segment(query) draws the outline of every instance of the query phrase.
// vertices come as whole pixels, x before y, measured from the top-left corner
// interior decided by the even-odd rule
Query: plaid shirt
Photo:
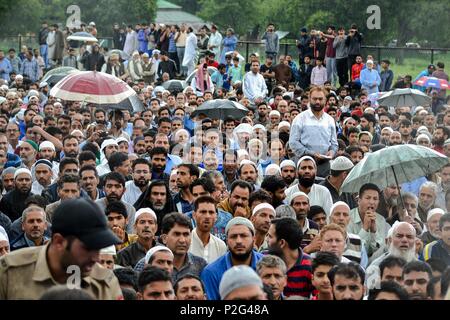
[[[22,66],[20,72],[23,76],[27,76],[32,82],[36,82],[39,78],[39,66],[37,60],[33,57],[31,61],[27,60],[29,59],[24,59],[22,63]]]

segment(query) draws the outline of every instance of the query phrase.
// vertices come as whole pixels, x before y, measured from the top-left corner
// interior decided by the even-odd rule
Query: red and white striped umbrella
[[[80,101],[98,104],[117,104],[130,97],[136,94],[134,90],[123,81],[111,75],[105,73],[93,71],[86,71],[67,76],[56,84],[50,91],[50,95],[68,101]]]

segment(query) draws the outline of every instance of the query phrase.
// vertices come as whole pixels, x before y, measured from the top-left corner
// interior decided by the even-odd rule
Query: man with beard
[[[390,218],[397,213],[398,207],[398,202],[400,191],[396,184],[393,184],[386,187],[383,191],[380,196],[380,202],[376,211],[386,219]]]
[[[411,135],[413,130],[411,121],[407,119],[405,119],[400,122],[399,131],[401,135],[402,143],[405,144],[413,144],[414,142],[414,140]]]
[[[228,190],[230,190],[231,186],[231,185],[234,181],[238,179],[237,176],[237,171],[238,167],[237,162],[238,158],[237,151],[235,150],[227,150],[223,155],[223,171],[222,171],[227,189]]]
[[[206,300],[205,288],[200,278],[193,275],[187,274],[177,280],[174,284],[174,290],[178,301],[179,300]]]
[[[24,210],[22,217],[22,228],[23,234],[10,243],[11,251],[20,249],[25,248],[43,245],[50,239],[43,234],[47,228],[47,224],[45,212],[42,208],[35,206],[31,206]]]
[[[393,227],[388,250],[383,255],[372,261],[372,262],[367,269],[367,280],[366,284],[369,289],[376,288],[381,280],[381,275],[379,266],[383,260],[390,256],[393,256],[402,258],[409,262],[418,260],[416,256],[416,232],[413,226],[406,222],[399,222]]]
[[[298,161],[297,166],[298,180],[298,184],[291,187],[286,190],[286,195],[289,199],[294,193],[301,191],[308,195],[310,201],[310,205],[317,205],[321,207],[325,210],[326,214],[329,215],[331,207],[333,203],[331,195],[328,189],[321,185],[315,183],[317,168],[315,160],[309,156],[304,156]]]
[[[312,275],[311,263],[313,259],[301,249],[302,231],[296,220],[289,218],[281,218],[273,220],[268,232],[267,239],[269,247],[269,253],[276,255],[282,258],[286,264],[287,268],[287,284],[283,292],[286,297],[297,296],[308,298],[312,292],[313,289],[311,281]]]
[[[174,282],[178,280],[181,277],[187,274],[191,274],[199,276],[207,263],[204,259],[189,252],[189,249],[191,245],[191,237],[192,225],[189,218],[185,215],[181,213],[174,212],[167,215],[163,218],[161,236],[160,238],[163,244],[167,246],[172,252],[174,256],[172,278]]]
[[[46,245],[13,252],[0,259],[0,299],[4,300],[29,299],[39,299],[43,293],[58,285],[67,285],[74,273],[67,272],[70,267],[77,266],[83,281],[82,290],[92,295],[95,299],[104,300],[114,300],[123,299],[119,284],[112,271],[99,265],[99,253],[101,249],[114,244],[119,243],[119,239],[108,229],[104,213],[92,201],[83,199],[65,201],[55,212],[53,223],[51,240]],[[43,276],[39,279],[35,278],[38,274]]]
[[[240,216],[250,218],[251,214],[249,206],[249,199],[250,195],[253,191],[251,186],[248,182],[241,180],[237,180],[231,185],[229,197],[225,199],[218,204],[217,208],[225,211],[231,213],[235,217]]]
[[[267,203],[259,203],[253,210],[252,216],[250,219],[254,226],[255,230],[255,249],[259,252],[261,252],[268,249],[268,245],[266,240],[266,236],[270,226],[271,220],[275,219],[276,213],[274,207]]]
[[[32,172],[34,175],[34,182],[32,183],[32,187],[31,191],[33,194],[40,195],[44,189],[45,189],[52,183],[53,173],[52,169],[53,165],[51,162],[45,159],[40,159],[34,164],[32,168]]]
[[[310,199],[305,193],[301,192],[297,192],[292,195],[289,199],[289,204],[294,210],[296,214],[296,220],[302,231],[302,239],[300,247],[304,250],[304,252],[309,254],[316,251],[320,250],[320,242],[318,237],[319,231],[319,227],[316,223],[311,220],[307,218],[307,216],[310,210]]]
[[[154,180],[135,202],[134,207],[137,210],[144,208],[150,208],[156,213],[158,225],[158,229],[155,235],[160,235],[161,231],[162,221],[164,216],[172,212],[176,211],[175,205],[174,205],[169,188],[165,182],[160,180]]]
[[[138,156],[142,158],[145,157],[147,152],[146,147],[145,138],[141,136],[139,136],[134,139],[133,144],[134,151]]]
[[[201,275],[201,278],[205,285],[208,300],[220,300],[219,289],[219,285],[223,275],[226,271],[234,266],[243,265],[249,266],[254,270],[256,270],[256,264],[262,257],[262,255],[254,250],[254,242],[255,230],[253,224],[248,219],[241,217],[236,217],[228,222],[226,229],[227,241],[226,241],[229,251],[224,255],[205,267]]]
[[[440,218],[439,223],[440,239],[429,244],[425,247],[424,251],[424,255],[425,261],[427,261],[432,258],[441,260],[443,262],[448,266],[450,265],[450,256],[449,252],[450,244],[450,214],[445,214]]]
[[[162,180],[163,181],[168,182],[170,177],[166,172],[165,174],[165,169],[167,164],[167,160],[168,154],[166,149],[162,147],[155,147],[150,151],[149,155],[151,163],[152,169],[151,178],[152,176],[152,181],[158,180]]]
[[[129,222],[128,218],[128,214],[125,206],[122,202],[118,201],[111,201],[107,206],[105,210],[105,214],[107,218],[107,222],[108,226],[113,232],[121,241],[121,243],[115,245],[116,253],[123,249],[127,247],[136,241],[138,237],[136,234],[129,234],[126,230],[126,226]]]
[[[441,180],[438,184],[438,191],[435,203],[438,207],[442,208],[446,208],[445,196],[446,194],[450,189],[450,163],[443,166],[440,171],[440,176]]]
[[[448,127],[442,126],[437,126],[434,131],[432,139],[433,149],[441,153],[442,154],[444,154],[444,150],[443,147],[444,143],[450,136],[450,130]]]
[[[179,192],[175,195],[174,200],[175,205],[178,212],[183,213],[187,213],[193,210],[193,204],[194,198],[189,188],[191,184],[194,180],[199,178],[199,168],[192,164],[180,164],[177,168],[177,176],[176,181]]]
[[[117,264],[125,267],[129,266],[134,267],[146,254],[155,244],[155,234],[158,227],[156,214],[151,208],[143,208],[136,211],[135,218],[133,225],[137,235],[137,240],[117,253]]]
[[[255,163],[249,160],[245,159],[241,161],[239,168],[237,172],[240,180],[241,180],[245,181],[251,185],[254,191],[257,187],[258,171],[256,166]]]
[[[80,170],[79,174],[81,185],[82,190],[84,190],[92,201],[95,201],[105,197],[105,194],[103,190],[98,188],[100,180],[95,166],[89,165],[84,165]]]
[[[101,145],[100,151],[103,152],[104,157],[102,161],[102,164],[97,167],[97,169],[99,176],[102,176],[110,172],[110,169],[108,163],[109,159],[113,153],[118,152],[119,148],[117,142],[113,139],[108,138],[103,141]]]
[[[389,227],[383,216],[382,216],[376,212],[379,203],[380,191],[378,187],[371,183],[366,183],[359,189],[358,206],[350,211],[351,222],[347,227],[348,232],[359,235],[362,241],[364,241],[369,257],[378,249],[384,245]]]
[[[428,211],[436,207],[435,204],[436,199],[438,190],[438,186],[433,182],[427,181],[420,187],[419,192],[419,197],[417,212],[418,216],[422,222],[426,222]]]
[[[31,169],[33,165],[36,161],[37,151],[38,153],[38,148],[37,144],[33,141],[29,140],[26,140],[21,143],[19,147],[20,151],[20,157],[24,165],[29,169]]]
[[[60,115],[57,120],[57,129],[58,127],[61,131],[64,137],[68,135],[71,127],[71,121],[72,121],[70,116],[66,115],[62,114],[64,115]]]
[[[392,132],[389,138],[389,146],[401,145],[402,144],[402,140],[400,132],[396,131],[395,131],[393,132]]]
[[[31,195],[32,175],[29,169],[24,168],[20,168],[15,171],[14,176],[14,189],[7,193],[0,201],[0,211],[7,215],[12,222],[21,216],[25,208],[25,200]]]
[[[4,151],[6,155],[6,160],[7,160],[3,167],[17,167],[21,165],[21,160],[19,156],[14,153],[12,153],[8,152],[8,147],[9,145],[7,137],[5,134],[0,132],[0,149]]]
[[[125,180],[123,176],[119,173],[115,172],[110,172],[112,173],[107,174],[105,178],[104,190],[106,195],[107,196],[94,202],[104,211],[109,203],[113,201],[119,201],[123,203],[127,209],[129,221],[134,222],[135,220],[135,215],[136,211],[134,207],[127,203],[120,201],[125,191]],[[133,232],[133,227],[132,223],[128,223],[126,230],[129,234]]]
[[[343,140],[348,147],[350,144],[350,129],[352,128],[356,128],[357,124],[357,121],[347,113],[347,118],[344,119],[342,123],[342,130],[337,136],[337,138]],[[343,113],[341,117],[344,115]]]
[[[121,152],[114,152],[110,157],[108,161],[109,169],[110,167],[111,172],[116,172],[121,174],[125,179],[126,180],[128,180],[132,170],[130,161],[127,154],[125,154]],[[103,178],[102,176],[101,179]]]
[[[203,258],[209,263],[214,261],[226,253],[227,249],[225,244],[222,240],[211,233],[212,230],[217,220],[218,214],[215,207],[216,201],[211,196],[199,196],[194,202],[194,211],[192,215],[196,226],[192,231],[192,241],[189,250],[190,253]]]
[[[289,145],[297,157],[301,157],[307,155],[313,156],[318,165],[317,172],[319,177],[325,177],[329,171],[329,160],[332,159],[338,150],[335,120],[323,111],[326,103],[326,93],[324,89],[320,87],[313,87],[310,92],[310,105],[311,109],[305,111],[295,118],[292,124],[290,133]]]
[[[79,152],[79,145],[78,140],[75,136],[69,135],[67,135],[63,140],[63,149],[64,157],[68,157],[75,158],[78,156]]]
[[[370,113],[364,113],[362,117],[360,119],[360,131],[363,131],[370,132],[372,136],[372,139],[371,144],[376,144],[380,143],[380,135],[376,130],[376,119],[374,115]]]
[[[257,105],[257,110],[258,118],[256,119],[255,120],[254,124],[260,124],[264,126],[265,127],[269,124],[269,120],[267,116],[268,114],[267,107],[267,103],[263,102],[262,102]]]
[[[152,171],[151,164],[145,159],[140,158],[133,161],[132,168],[132,180],[126,182],[125,186],[126,190],[121,200],[131,205],[133,205],[145,190],[148,186],[151,180],[152,176]]]
[[[1,183],[3,187],[3,193],[1,194],[5,194],[13,190],[14,188],[14,176],[16,170],[18,170],[14,167],[9,167],[5,169],[3,169],[1,176]]]
[[[425,246],[430,243],[431,243],[440,239],[441,237],[439,226],[439,222],[441,217],[445,214],[444,210],[440,209],[441,208],[436,208],[429,211],[427,217],[426,228],[427,232],[426,230],[420,237],[420,238]]]
[[[413,261],[408,263],[404,266],[402,275],[403,281],[403,285],[407,292],[410,300],[428,300],[427,286],[432,277],[432,271],[429,265],[422,261]]]
[[[347,202],[352,208],[356,206],[353,199],[352,195],[348,193],[342,193],[340,190],[344,181],[354,166],[351,160],[344,156],[340,156],[331,161],[330,171],[330,175],[327,176],[325,180],[320,183],[320,184],[328,189],[332,198],[333,203],[334,203],[340,200]]]
[[[285,193],[286,187],[286,185],[282,177],[274,175],[270,175],[265,177],[261,185],[261,188],[270,194],[272,198],[272,206],[275,208],[283,204],[283,201],[286,197]]]
[[[51,162],[52,164],[52,171],[56,174],[54,175],[58,175],[59,171],[59,162],[54,161],[56,156],[56,150],[55,146],[52,142],[48,141],[44,141],[40,143],[39,148],[39,159],[45,159]]]
[[[80,181],[77,175],[63,175],[58,179],[57,184],[57,189],[59,200],[46,206],[47,221],[52,222],[52,218],[55,211],[61,204],[63,202],[67,200],[76,199],[80,197]]]
[[[61,160],[59,167],[59,172],[58,179],[65,175],[78,175],[79,169],[79,165],[78,160],[73,158],[66,157]],[[47,203],[52,203],[58,201],[59,199],[57,181],[43,191],[41,195],[49,202]]]
[[[328,273],[328,277],[330,281],[332,288],[333,295],[335,300],[362,300],[364,296],[365,286],[364,288],[365,275],[364,270],[357,264],[352,262],[350,263],[340,263],[336,266],[331,269]]]
[[[291,187],[296,179],[296,172],[295,163],[291,160],[283,160],[280,165],[281,172],[281,176],[283,179],[287,187]]]

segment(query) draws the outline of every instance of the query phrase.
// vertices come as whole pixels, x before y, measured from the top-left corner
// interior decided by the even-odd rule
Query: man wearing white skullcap
[[[102,164],[98,166],[97,165],[98,176],[102,176],[112,171],[110,169],[109,166],[108,161],[111,155],[119,150],[119,147],[115,139],[107,139],[102,142],[100,150],[102,154]]]
[[[114,245],[110,246],[100,250],[100,254],[99,256],[100,260],[99,263],[104,267],[108,269],[113,270],[115,266],[114,262],[114,258],[116,255],[116,249]]]
[[[174,256],[172,252],[168,247],[161,245],[157,245],[150,249],[145,256],[144,260],[145,266],[149,265],[165,270],[171,275],[173,271],[173,262]]]
[[[444,210],[443,210],[439,208],[435,208],[428,211],[427,219],[426,224],[426,230],[420,237],[423,242],[424,246],[434,241],[436,241],[440,239],[441,238],[439,226],[439,221],[441,217],[445,214]]]
[[[6,215],[13,221],[19,218],[22,214],[25,208],[25,201],[31,194],[32,179],[32,175],[30,170],[26,168],[18,168],[14,174],[14,178],[15,188],[4,196],[0,201],[0,211]]]
[[[328,189],[332,197],[333,203],[343,199],[347,202],[353,207],[357,206],[356,205],[351,194],[343,193],[340,190],[343,183],[346,178],[350,172],[354,165],[350,159],[344,156],[340,156],[331,161],[330,170],[330,175],[327,176],[325,180],[319,183]]]
[[[295,163],[291,160],[284,160],[280,163],[281,175],[282,177],[286,183],[287,186],[290,187],[293,185],[296,179],[297,174],[296,173],[296,167]]]
[[[0,257],[5,255],[9,253],[10,251],[10,245],[8,236],[5,230],[1,225],[0,228]]]
[[[250,219],[254,226],[255,230],[255,246],[259,252],[269,248],[266,240],[266,236],[270,226],[271,221],[276,217],[276,213],[274,208],[271,204],[265,203],[260,203],[253,209],[251,218]]]
[[[123,249],[118,252],[116,262],[120,265],[125,267],[128,266],[134,267],[146,254],[155,244],[155,235],[158,228],[156,212],[149,208],[142,208],[135,212],[133,227],[134,226],[138,238],[136,242]]]

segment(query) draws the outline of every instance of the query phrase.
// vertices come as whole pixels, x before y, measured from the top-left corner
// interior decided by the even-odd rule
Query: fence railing
[[[450,48],[426,48],[404,47],[374,46],[363,45],[361,54],[365,57],[371,54],[377,62],[386,59],[391,60],[391,66],[396,74],[413,74],[419,70],[423,70],[427,65],[441,61],[450,67]],[[38,48],[39,44],[35,35],[19,35],[17,36],[0,36],[0,49],[7,50],[10,48],[15,48],[19,52],[22,45],[26,45],[27,47]],[[265,56],[265,46],[263,42],[259,41],[239,41],[236,49],[248,61],[250,54],[254,52],[259,53],[262,61]],[[294,42],[283,41],[280,45],[280,50],[279,54],[290,55],[298,62],[298,50]],[[99,43],[106,47],[112,48],[112,37],[99,37]]]

